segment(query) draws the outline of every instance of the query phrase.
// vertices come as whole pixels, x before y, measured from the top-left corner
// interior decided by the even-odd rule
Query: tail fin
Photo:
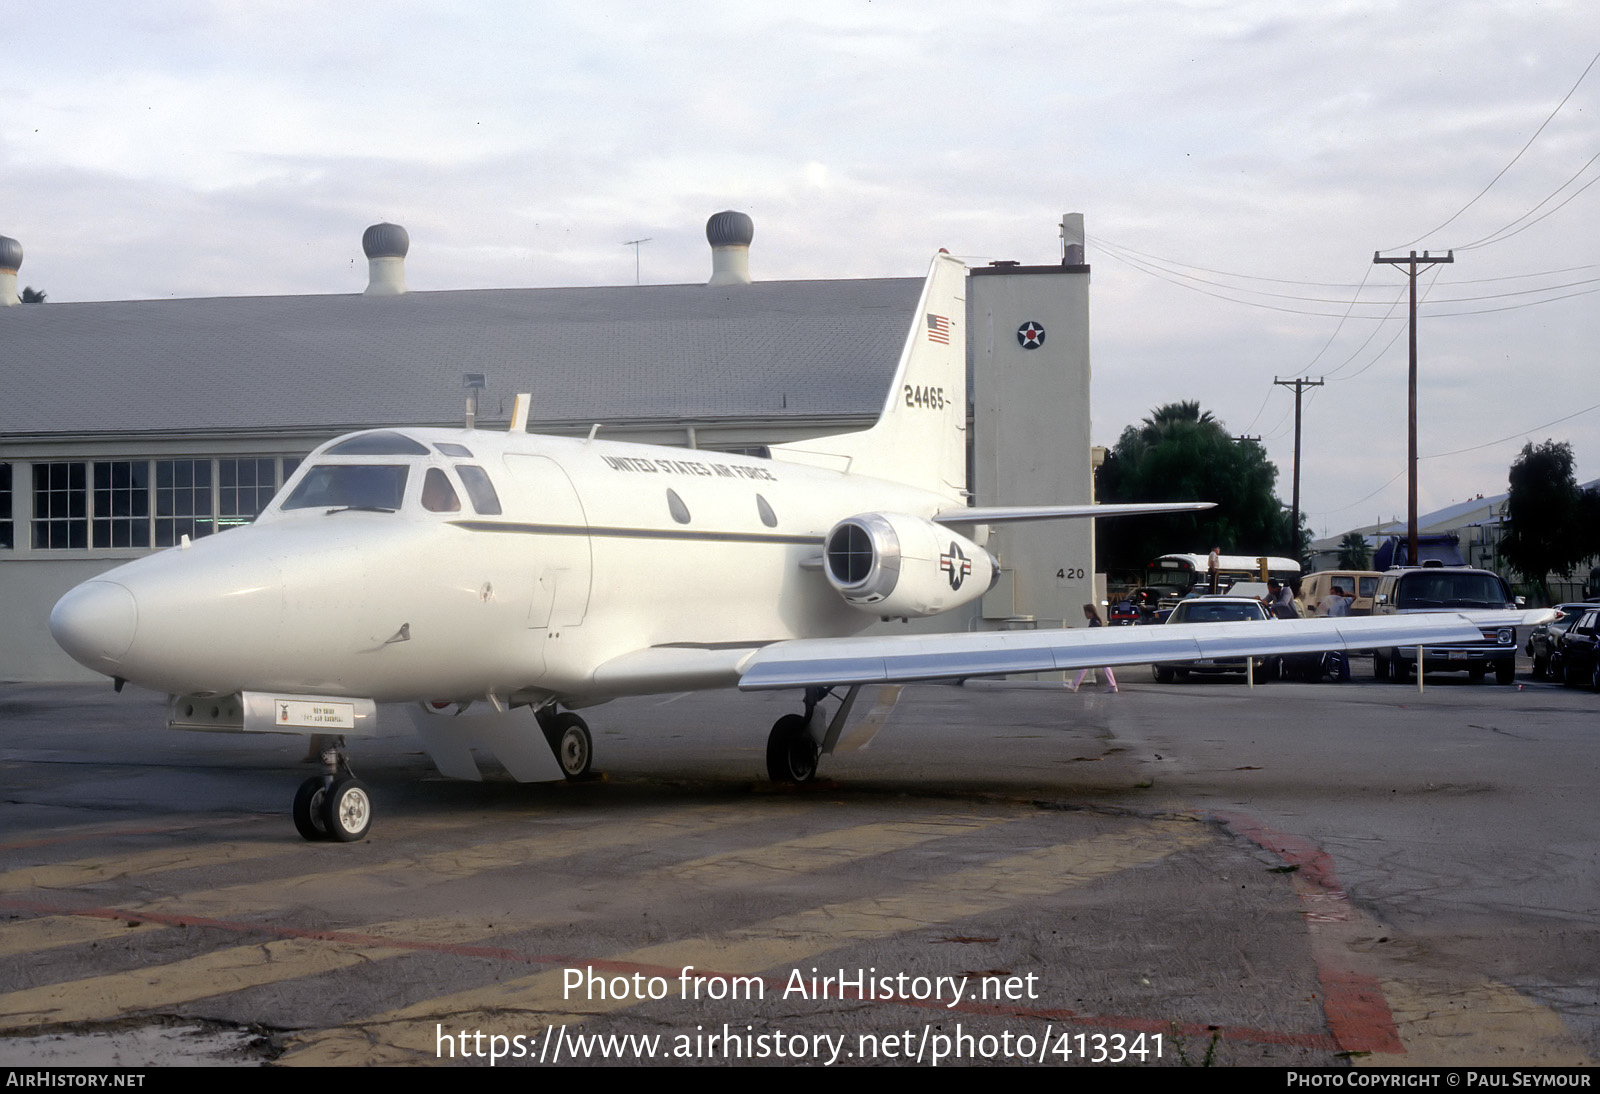
[[[773,459],[822,466],[916,486],[958,500],[966,493],[967,439],[965,264],[942,252],[934,258],[883,409],[877,423],[868,430],[772,446]]]

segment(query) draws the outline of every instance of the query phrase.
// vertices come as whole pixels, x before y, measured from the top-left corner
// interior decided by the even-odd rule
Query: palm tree
[[[1365,570],[1371,567],[1371,552],[1366,538],[1362,533],[1352,531],[1343,535],[1339,547],[1338,565],[1340,569],[1355,570]]]
[[[20,298],[20,303],[42,303],[46,302],[46,293],[42,291],[36,290],[29,286],[23,289]]]

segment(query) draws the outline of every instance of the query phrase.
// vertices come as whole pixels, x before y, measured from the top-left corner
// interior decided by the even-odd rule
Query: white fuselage
[[[57,607],[51,625],[68,652],[103,673],[174,694],[221,695],[240,691],[357,696],[379,701],[504,699],[594,701],[635,688],[595,682],[595,669],[622,655],[655,648],[721,648],[856,633],[875,619],[842,600],[815,565],[830,527],[851,514],[887,510],[925,518],[958,502],[923,489],[796,464],[713,452],[483,431],[407,429],[387,433],[415,443],[416,454],[331,454],[338,440],[311,455],[257,522],[129,563],[75,589]],[[403,467],[403,496],[394,512],[313,501],[288,509],[302,483],[322,467]],[[502,511],[479,505],[463,478],[463,467],[483,468]],[[442,502],[424,491],[432,468],[443,474],[455,497]]]

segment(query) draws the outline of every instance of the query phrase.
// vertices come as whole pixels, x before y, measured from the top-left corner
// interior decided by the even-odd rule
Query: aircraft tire
[[[1393,682],[1403,685],[1408,684],[1412,678],[1413,664],[1396,658],[1392,663],[1392,676]]]
[[[811,780],[817,771],[818,749],[808,731],[807,721],[803,715],[791,714],[779,718],[772,728],[767,745],[767,769],[770,780],[777,783],[803,784]]]
[[[327,838],[340,842],[354,842],[366,837],[372,821],[372,802],[366,787],[352,776],[345,775],[336,778],[323,797],[320,811]]]
[[[1502,685],[1511,685],[1515,679],[1515,660],[1504,660],[1497,663],[1495,668],[1496,678],[1496,683]]]
[[[1374,678],[1383,683],[1389,679],[1391,667],[1389,658],[1383,652],[1379,651],[1374,653],[1373,658]]]
[[[1164,684],[1169,684],[1173,682],[1174,678],[1174,670],[1168,667],[1160,666],[1153,666],[1153,675],[1156,682]]]
[[[321,841],[330,838],[321,814],[324,794],[324,777],[312,776],[303,782],[297,790],[292,807],[292,815],[296,829],[303,838],[309,841]]]
[[[551,719],[547,738],[565,777],[570,780],[582,778],[590,772],[593,754],[591,733],[583,719],[574,713],[566,712]]]

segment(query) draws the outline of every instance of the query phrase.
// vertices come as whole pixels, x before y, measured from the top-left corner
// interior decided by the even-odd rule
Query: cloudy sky
[[[1085,214],[1093,269],[1094,440],[1105,445],[1160,403],[1195,398],[1236,433],[1263,437],[1289,497],[1294,398],[1274,378],[1327,377],[1306,403],[1302,500],[1318,536],[1405,513],[1405,276],[1372,255],[1455,248],[1455,261],[1422,276],[1421,494],[1423,511],[1505,489],[1506,469],[1527,439],[1571,441],[1581,481],[1600,477],[1599,296],[1600,158],[1600,18],[1592,2],[1482,2],[991,2],[584,3],[16,2],[0,0],[0,229],[26,248],[20,279],[56,301],[358,291],[366,284],[359,234],[379,218],[405,224],[413,240],[406,276],[412,289],[631,283],[636,238],[645,282],[695,282],[709,275],[704,219],[731,206],[754,216],[756,279],[919,275],[938,246],[973,261],[1056,262],[1060,214]]]

